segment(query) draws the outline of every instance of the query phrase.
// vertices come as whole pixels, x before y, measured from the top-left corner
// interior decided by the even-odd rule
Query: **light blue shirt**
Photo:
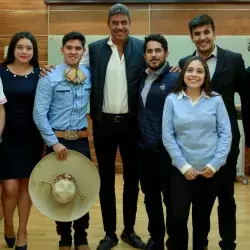
[[[226,163],[227,156],[230,150],[232,138],[230,121],[223,100],[217,93],[212,93],[217,96],[207,97],[203,94],[194,106],[187,95],[180,94],[170,94],[166,99],[163,112],[162,133],[163,144],[171,157],[172,161],[172,164],[180,170],[188,164],[198,171],[202,170],[208,164],[212,166],[217,170]]]
[[[36,124],[45,142],[49,147],[59,142],[53,130],[78,130],[88,126],[87,115],[89,99],[91,87],[90,74],[89,70],[82,66],[78,67],[85,74],[86,78],[83,84],[77,85],[73,84],[65,79],[64,72],[69,66],[63,63],[59,65],[51,72],[47,76],[40,79],[37,87],[34,106],[33,117]]]

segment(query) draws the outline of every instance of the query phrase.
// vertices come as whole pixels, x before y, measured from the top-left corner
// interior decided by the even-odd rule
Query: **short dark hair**
[[[206,14],[201,14],[203,15],[199,15],[195,17],[190,21],[188,25],[189,25],[189,29],[191,36],[192,34],[193,29],[197,28],[199,26],[207,25],[211,25],[211,27],[214,33],[215,29],[215,27],[214,20],[210,16]]]
[[[79,40],[81,43],[83,48],[85,48],[86,41],[85,37],[82,33],[74,31],[72,32],[68,32],[70,33],[65,34],[62,40],[62,46],[64,47],[69,40]]]
[[[3,63],[5,65],[7,65],[13,63],[15,60],[14,51],[17,43],[20,39],[24,38],[30,40],[32,44],[33,48],[33,56],[29,63],[31,65],[34,67],[39,67],[38,51],[38,47],[37,42],[35,38],[31,33],[26,31],[15,33],[11,40],[8,49],[7,56]]]
[[[143,44],[144,54],[146,51],[148,42],[152,41],[156,41],[160,43],[165,52],[169,51],[168,50],[168,43],[164,36],[163,36],[159,34],[151,34],[147,36],[144,39],[144,46]]]
[[[131,21],[130,17],[130,13],[129,8],[124,5],[120,3],[118,3],[113,5],[112,5],[108,12],[108,22],[110,22],[111,17],[115,15],[122,14],[127,16],[129,20],[129,22]]]
[[[204,68],[205,72],[205,77],[203,85],[202,84],[201,88],[209,97],[214,96],[212,93],[211,86],[209,69],[205,60],[204,60],[200,57],[196,56],[192,56],[194,57],[189,58],[185,64],[183,69],[182,70],[178,80],[177,85],[173,92],[175,93],[179,93],[181,90],[185,90],[186,89],[186,85],[184,81],[184,76],[189,65],[192,61],[196,61],[196,60],[200,61]]]

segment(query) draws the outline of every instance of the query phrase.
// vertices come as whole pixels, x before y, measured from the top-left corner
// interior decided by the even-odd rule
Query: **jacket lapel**
[[[100,71],[100,76],[101,74],[100,78],[102,83],[102,85],[104,85],[108,63],[110,59],[112,52],[111,48],[110,47],[107,43],[109,39],[108,37],[107,40],[106,40],[102,49],[101,59],[100,64],[102,68]]]
[[[217,46],[218,50],[217,61],[215,71],[212,79],[211,80],[213,88],[217,83],[216,78],[217,80],[217,77],[223,70],[225,63],[225,55],[224,57],[225,52],[224,50]]]
[[[212,87],[214,87],[217,83],[216,78],[217,80],[217,77],[221,72],[222,71],[225,64],[225,58],[224,53],[225,55],[225,50],[224,50],[221,48],[217,46],[218,50],[217,61],[215,71],[211,80]],[[196,51],[191,55],[194,56],[196,55]]]
[[[128,68],[134,67],[134,65],[133,60],[130,60],[130,58],[132,54],[133,48],[132,43],[130,37],[128,37],[128,39],[126,43],[125,42],[124,51],[124,55],[125,59],[126,69],[127,77],[128,75]]]

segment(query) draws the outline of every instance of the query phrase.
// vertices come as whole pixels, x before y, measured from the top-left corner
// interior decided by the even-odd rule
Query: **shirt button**
[[[16,75],[13,76],[16,77]]]
[[[27,78],[27,76],[24,77]]]

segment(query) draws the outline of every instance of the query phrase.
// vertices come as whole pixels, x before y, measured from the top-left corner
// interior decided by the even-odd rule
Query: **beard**
[[[153,71],[156,71],[163,67],[165,63],[165,61],[163,61],[158,64],[160,65],[156,65],[154,66],[148,65],[149,69]]]

